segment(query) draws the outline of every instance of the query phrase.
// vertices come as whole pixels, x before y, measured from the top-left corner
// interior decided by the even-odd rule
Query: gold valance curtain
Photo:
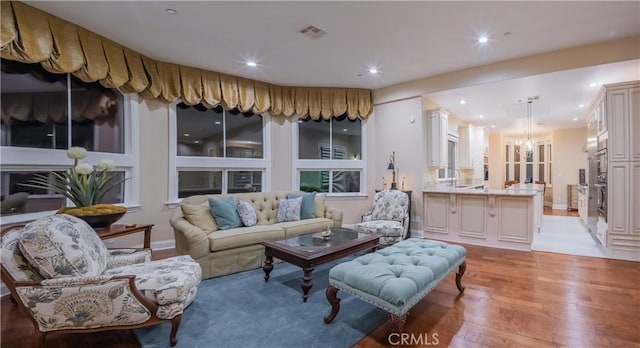
[[[251,110],[256,113],[268,112],[275,116],[309,116],[313,119],[326,119],[346,113],[350,119],[366,119],[373,109],[370,89],[297,87],[279,86],[215,72],[162,62],[149,58],[78,26],[19,2],[1,1],[1,33],[0,52],[1,58],[26,63],[39,63],[48,71],[55,73],[70,73],[86,82],[99,81],[104,87],[119,88],[126,93],[137,93],[171,102],[180,99],[191,106],[200,103],[210,108],[220,105],[228,109],[237,108],[244,112]]]

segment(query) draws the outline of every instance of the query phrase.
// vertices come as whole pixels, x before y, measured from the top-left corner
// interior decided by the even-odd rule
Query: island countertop
[[[531,197],[536,195],[537,191],[534,189],[484,189],[462,188],[451,187],[441,186],[436,186],[432,187],[426,187],[423,189],[423,193],[446,193],[450,194],[473,195],[482,195],[489,196],[487,195],[500,196],[527,196]]]

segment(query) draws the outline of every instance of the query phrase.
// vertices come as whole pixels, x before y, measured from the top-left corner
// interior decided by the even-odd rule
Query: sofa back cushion
[[[95,231],[84,220],[65,214],[57,214],[36,220],[26,225],[19,239],[19,246],[24,256],[32,267],[44,278],[56,278],[72,276],[99,276],[106,268],[109,261],[109,255],[106,247]]]
[[[211,209],[208,200],[203,196],[195,196],[182,200],[181,207],[185,219],[202,230],[203,232],[208,233],[218,230],[218,227],[210,210]]]
[[[228,196],[221,198],[209,198],[209,204],[211,208],[211,213],[213,216],[219,229],[224,230],[243,226],[240,216],[238,214],[236,206],[236,199],[232,196]]]

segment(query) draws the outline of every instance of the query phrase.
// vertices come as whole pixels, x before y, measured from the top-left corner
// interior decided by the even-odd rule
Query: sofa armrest
[[[181,216],[177,217],[173,216],[170,220],[170,225],[173,227],[176,245],[176,251],[180,254],[185,255],[189,255],[195,259],[203,257],[209,254],[210,244],[207,234],[196,226],[187,221],[184,217]]]
[[[330,219],[333,220],[333,227],[335,228],[342,227],[343,215],[343,214],[342,210],[336,209],[337,208],[326,207],[325,213],[325,217]]]

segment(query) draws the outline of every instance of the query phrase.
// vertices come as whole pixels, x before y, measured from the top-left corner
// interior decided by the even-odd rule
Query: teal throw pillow
[[[210,210],[220,230],[224,230],[244,226],[236,209],[236,201],[234,197],[231,196],[219,199],[211,198],[209,200]]]
[[[301,210],[300,215],[300,219],[304,219],[315,218],[315,202],[316,192],[301,194],[295,193],[287,193],[287,199],[302,197]]]

